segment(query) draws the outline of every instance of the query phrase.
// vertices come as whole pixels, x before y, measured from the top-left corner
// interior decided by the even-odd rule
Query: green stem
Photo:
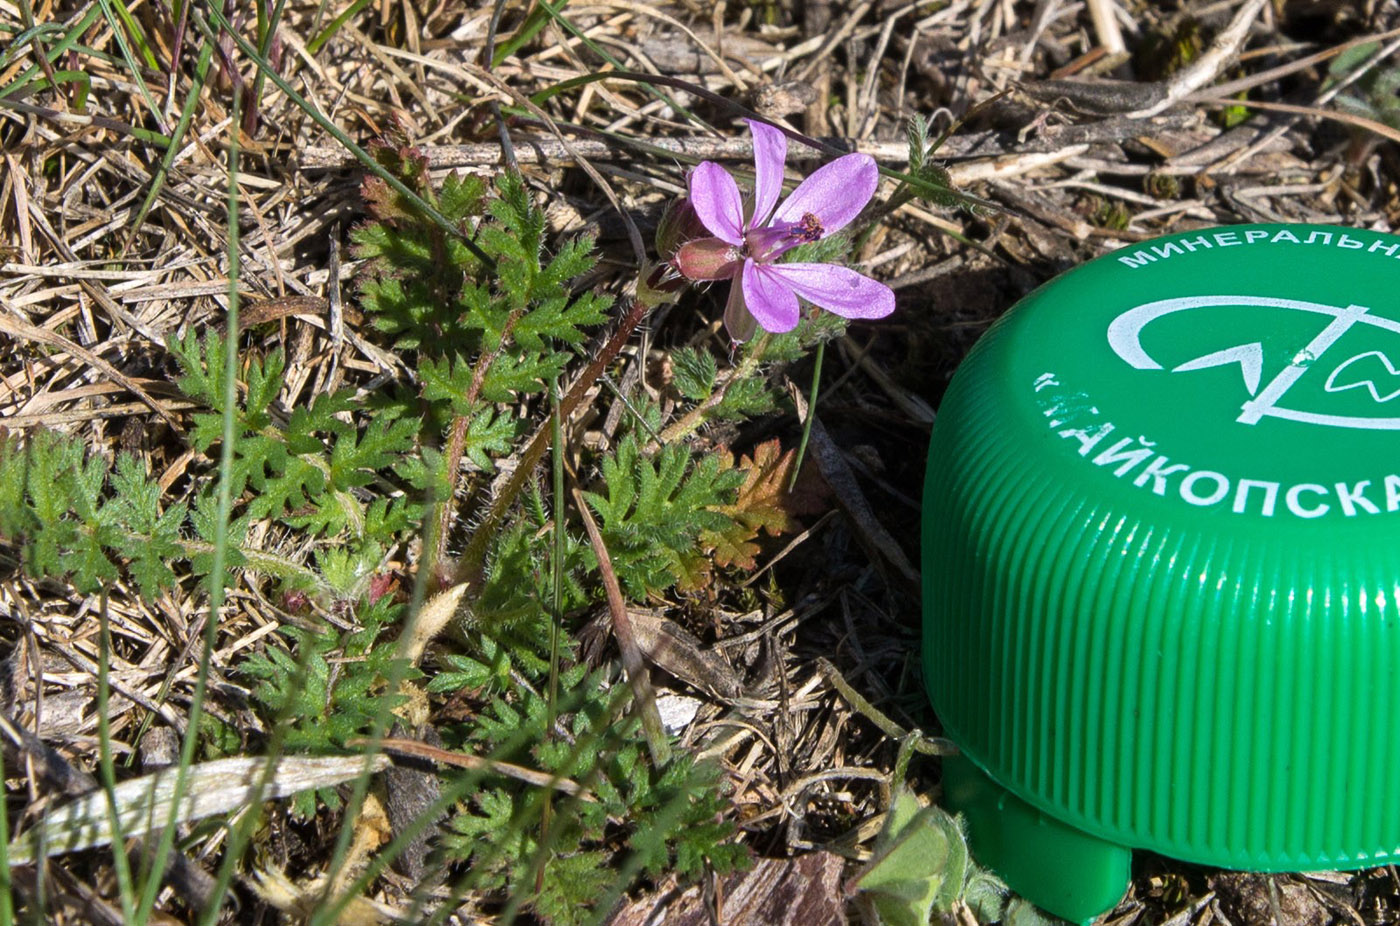
[[[284,579],[294,578],[302,581],[316,591],[327,593],[332,591],[319,574],[310,568],[274,554],[238,547],[231,547],[244,559],[244,567],[266,575]],[[179,538],[176,542],[189,556],[216,552],[216,544]],[[145,538],[132,534],[129,539],[140,542]]]
[[[209,575],[209,604],[198,668],[167,821],[154,854],[153,875],[148,881],[138,912],[138,922],[147,922],[157,897],[160,878],[172,847],[189,768],[193,762],[198,742],[210,667],[220,624],[220,612],[225,599],[225,578],[230,540],[229,529],[232,512],[233,468],[239,429],[236,415],[239,354],[235,343],[227,350],[223,381],[223,426],[212,568]],[[228,157],[227,248],[228,272],[228,305],[225,331],[238,332],[240,257],[240,205],[237,179],[239,152],[238,135],[235,130],[230,137]],[[219,918],[222,905],[215,900],[203,913],[201,923],[210,926]],[[231,113],[233,126],[237,127],[241,118],[239,98],[235,93]]]
[[[826,342],[822,339],[817,345],[808,400],[808,408],[804,419],[802,433],[788,488],[789,493],[795,488],[809,441],[814,418],[823,366]]]
[[[443,458],[444,474],[449,483],[449,493],[441,502],[436,519],[430,523],[434,531],[431,538],[434,562],[445,562],[451,526],[455,514],[456,482],[460,475],[461,460],[465,450],[465,441],[472,418],[480,409],[458,413],[452,422],[447,446]],[[483,353],[477,360],[470,383],[459,407],[470,410],[477,401],[489,370],[504,352],[516,324],[524,312],[518,309],[512,311],[503,325],[496,349]]]

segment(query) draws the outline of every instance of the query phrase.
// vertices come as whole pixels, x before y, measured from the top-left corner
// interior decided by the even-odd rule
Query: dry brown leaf
[[[748,570],[756,568],[756,556],[760,548],[753,541],[761,530],[772,536],[778,536],[792,528],[793,522],[787,505],[789,484],[796,459],[795,451],[782,452],[779,440],[773,439],[755,446],[752,457],[743,456],[736,467],[745,473],[745,481],[739,489],[735,502],[717,509],[734,519],[733,529],[706,532],[704,539],[713,549],[713,559],[717,564]]]

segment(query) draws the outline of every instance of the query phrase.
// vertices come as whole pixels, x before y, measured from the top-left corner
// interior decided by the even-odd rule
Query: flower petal
[[[894,292],[884,284],[864,276],[851,269],[822,263],[790,263],[770,266],[766,269],[780,280],[778,285],[788,288],[815,305],[847,318],[876,319],[888,316],[895,308]],[[744,271],[747,283],[747,263]]]
[[[727,279],[734,277],[741,270],[739,250],[733,245],[713,236],[692,240],[681,246],[675,255],[674,262],[677,269],[685,278],[693,281]]]
[[[878,169],[872,157],[853,152],[823,166],[804,180],[778,209],[771,224],[800,222],[805,214],[814,214],[821,223],[824,236],[842,228],[855,218],[870,200],[878,184]]]
[[[736,183],[732,176],[715,162],[705,161],[698,165],[689,177],[690,198],[700,221],[710,233],[736,247],[742,243],[743,225],[742,200]]]
[[[799,303],[792,289],[776,273],[778,267],[757,263],[751,259],[745,259],[742,275],[743,296],[748,310],[766,331],[780,333],[791,330],[799,319]]]
[[[757,321],[748,310],[744,299],[742,283],[736,279],[731,285],[730,293],[726,305],[723,320],[727,332],[734,343],[743,343],[752,337],[757,327]]]
[[[753,120],[746,120],[753,137],[755,166],[754,209],[748,224],[748,228],[763,227],[781,195],[787,146],[787,139],[784,133],[769,125]]]

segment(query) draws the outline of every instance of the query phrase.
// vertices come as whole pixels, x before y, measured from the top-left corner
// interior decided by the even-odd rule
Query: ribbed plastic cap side
[[[928,691],[947,733],[1003,786],[1049,814],[1104,839],[1199,862],[1264,871],[1356,867],[1400,859],[1400,739],[1386,733],[1400,677],[1400,237],[1318,226],[1243,226],[1174,236],[1101,258],[1038,290],[984,336],[950,385],[934,429],[924,507],[925,671]]]

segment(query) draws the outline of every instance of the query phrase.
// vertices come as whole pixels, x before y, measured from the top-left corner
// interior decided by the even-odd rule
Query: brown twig
[[[573,163],[576,156],[597,161],[635,160],[638,148],[694,163],[704,160],[747,161],[753,157],[752,140],[746,136],[723,137],[701,136],[651,138],[630,145],[604,138],[571,139],[566,145],[555,137],[526,136],[512,138],[512,150],[519,164],[561,165]],[[420,149],[431,169],[479,166],[503,166],[505,155],[501,142],[472,144],[424,145]],[[821,143],[830,148],[869,154],[881,163],[903,163],[908,161],[908,143],[902,140],[892,141],[864,140],[857,142],[836,138],[822,138]],[[355,167],[359,162],[339,148],[309,147],[296,152],[298,165],[302,170],[331,170]]]

